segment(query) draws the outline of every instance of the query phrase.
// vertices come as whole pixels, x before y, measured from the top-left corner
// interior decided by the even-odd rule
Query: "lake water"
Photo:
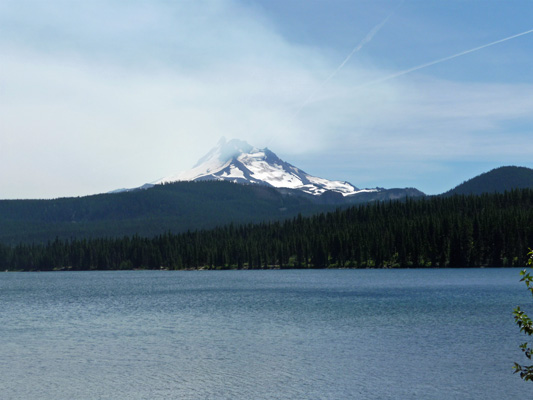
[[[533,397],[533,384],[522,380],[512,372],[513,361],[527,363],[518,346],[526,337],[517,330],[511,311],[517,304],[533,312],[533,302],[522,283],[517,269],[439,269],[435,270],[176,271],[0,273],[0,395],[2,399],[418,399],[504,399]]]

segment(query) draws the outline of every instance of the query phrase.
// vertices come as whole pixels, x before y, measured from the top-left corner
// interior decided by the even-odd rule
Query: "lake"
[[[422,270],[142,271],[92,272],[0,273],[0,391],[2,399],[437,399],[487,399],[524,398],[533,395],[533,383],[522,381],[512,370],[513,361],[529,364],[518,347],[526,338],[514,323],[512,309],[519,304],[533,315],[533,300],[521,282],[518,269],[430,269]]]

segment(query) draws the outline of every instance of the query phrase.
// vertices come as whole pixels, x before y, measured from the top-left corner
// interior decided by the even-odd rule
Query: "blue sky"
[[[268,147],[285,160],[318,177],[348,181],[359,187],[415,187],[429,194],[441,193],[476,175],[502,165],[533,166],[533,32],[405,74],[398,73],[532,30],[533,1],[453,0],[358,1],[354,0],[234,0],[146,1],[0,0],[0,198],[47,198],[93,194],[124,187],[135,187],[189,168],[223,137],[244,139],[256,147]]]

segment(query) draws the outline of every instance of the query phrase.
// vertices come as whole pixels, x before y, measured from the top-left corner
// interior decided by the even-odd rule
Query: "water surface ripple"
[[[527,306],[533,303],[522,286],[516,269],[441,269],[435,270],[197,271],[58,272],[52,273],[0,273],[0,391],[2,399],[450,399],[501,399],[533,395],[533,385],[521,381],[512,371],[513,361],[525,361],[517,345],[524,339],[514,324],[511,310],[517,305]]]

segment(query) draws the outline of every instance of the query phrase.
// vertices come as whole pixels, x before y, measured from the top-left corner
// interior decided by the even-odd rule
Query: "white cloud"
[[[373,67],[370,60],[355,56],[296,116],[295,112],[335,69],[338,61],[318,48],[290,43],[255,9],[232,1],[148,2],[144,1],[42,2],[21,1],[4,3],[0,19],[0,50],[3,56],[0,62],[0,147],[6,155],[0,159],[0,168],[11,173],[0,176],[0,186],[5,188],[5,196],[32,197],[85,194],[138,185],[188,168],[223,136],[240,138],[258,146],[267,146],[289,158],[315,157],[321,152],[337,152],[339,163],[351,163],[353,171],[369,162],[388,164],[393,156],[397,164],[451,159],[525,153],[532,143],[515,143],[504,134],[509,121],[531,121],[532,86],[456,82],[408,77],[362,88],[361,84],[392,72]],[[358,176],[331,176],[335,167],[323,162],[308,172],[337,179],[352,179]]]
[[[355,90],[351,94],[349,89],[333,98],[309,107],[306,117],[310,119],[314,116],[323,121],[329,117],[335,120],[330,126],[340,126],[339,131],[333,131],[331,138],[345,143],[350,142],[369,149],[382,149],[388,156],[391,151],[408,156],[437,157],[449,158],[458,155],[483,154],[490,147],[491,139],[506,138],[508,124],[519,121],[533,123],[533,85],[447,82],[427,78],[422,80],[418,79],[405,80],[383,87],[367,88],[362,92]],[[506,147],[514,154],[524,151],[523,143],[517,142]]]

